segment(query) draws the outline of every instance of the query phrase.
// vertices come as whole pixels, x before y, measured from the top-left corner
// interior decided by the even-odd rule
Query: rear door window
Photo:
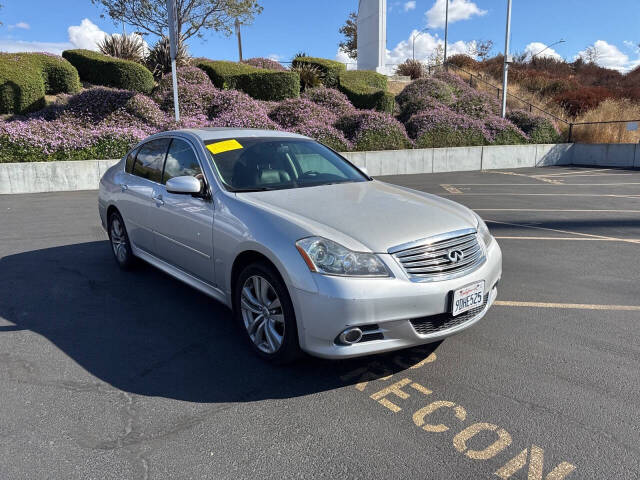
[[[128,154],[126,161],[125,171],[128,173],[132,173],[133,169],[133,167],[137,153],[139,149],[137,148],[133,150]]]
[[[140,147],[133,168],[133,174],[140,177],[150,180],[157,183],[161,183],[162,177],[162,171],[166,154],[170,141],[167,137],[150,141]]]
[[[164,185],[171,178],[182,176],[192,176],[201,179],[203,178],[201,169],[196,155],[192,148],[186,141],[179,139],[173,139],[167,155],[164,169],[163,182]]]

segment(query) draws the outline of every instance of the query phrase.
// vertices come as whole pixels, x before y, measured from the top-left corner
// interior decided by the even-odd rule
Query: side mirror
[[[190,176],[181,176],[172,178],[167,181],[166,186],[167,192],[177,194],[197,194],[201,193],[202,189],[202,185],[200,181],[194,177]]]

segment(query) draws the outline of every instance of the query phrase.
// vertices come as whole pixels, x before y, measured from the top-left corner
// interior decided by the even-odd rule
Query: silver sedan
[[[130,269],[139,258],[231,307],[252,349],[264,359],[281,363],[295,359],[303,351],[324,358],[345,358],[395,350],[440,340],[473,325],[485,315],[495,299],[502,270],[502,253],[482,219],[466,207],[436,196],[377,181],[332,150],[304,136],[280,132],[243,129],[203,129],[165,132],[147,138],[107,171],[100,182],[99,211],[102,223],[108,233],[115,259],[122,269]]]

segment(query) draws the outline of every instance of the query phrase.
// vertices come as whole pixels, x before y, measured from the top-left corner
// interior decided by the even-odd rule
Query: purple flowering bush
[[[242,61],[242,63],[259,68],[270,70],[283,71],[288,71],[283,65],[276,61],[268,58],[255,57],[257,58],[252,58]]]
[[[81,120],[92,123],[135,124],[141,122],[150,126],[160,127],[166,123],[166,116],[154,101],[145,95],[132,91],[115,89],[104,87],[95,87],[68,98],[66,105],[55,107],[50,107],[51,111],[46,109],[42,111],[46,115],[55,112],[58,117],[63,116]]]
[[[340,117],[355,112],[355,108],[351,103],[345,94],[336,89],[329,88],[323,86],[306,90],[301,96],[302,98],[307,99],[325,108],[337,117]]]
[[[491,140],[490,144],[497,145],[507,145],[528,143],[530,139],[525,133],[508,120],[496,115],[493,115],[486,118],[484,122],[486,129],[490,132]]]
[[[404,103],[412,99],[428,97],[446,105],[450,105],[455,101],[455,97],[453,89],[449,84],[432,76],[419,79],[406,86],[396,98],[397,103],[402,107]]]
[[[474,118],[481,119],[491,115],[498,115],[500,112],[500,106],[496,99],[475,90],[470,90],[457,97],[451,107],[456,112],[468,115]]]
[[[338,119],[330,110],[306,98],[290,99],[281,102],[270,111],[269,117],[279,125],[279,129],[283,129],[304,135],[314,139],[338,151],[345,151],[351,149],[351,145],[342,132],[331,125]]]
[[[409,134],[415,140],[417,148],[429,148],[484,145],[491,141],[491,135],[489,131],[481,121],[453,111],[443,105],[414,115],[407,123],[407,130]]]
[[[298,99],[288,99],[281,102],[273,109],[269,113],[269,117],[285,129],[304,124],[312,124],[314,123],[322,125],[331,124],[338,118],[327,109],[308,100],[303,98]]]
[[[129,125],[125,126],[109,125],[103,123],[95,125],[87,124],[80,119],[62,117],[51,121],[35,118],[0,122],[0,163],[20,161],[24,162],[37,161],[70,160],[116,158],[124,155],[131,145],[141,140],[154,131],[143,125]]]
[[[535,115],[529,112],[522,110],[514,110],[507,113],[507,119],[514,124],[527,135],[529,136],[532,143],[558,143],[561,139],[561,133],[554,122],[544,117]]]
[[[351,142],[347,140],[342,132],[335,128],[329,125],[324,125],[316,123],[309,124],[302,124],[290,129],[290,131],[309,137],[339,152],[343,152],[351,150],[353,148]]]
[[[404,126],[397,120],[388,114],[371,110],[361,110],[354,113],[343,116],[335,123],[335,127],[343,132],[348,140],[352,142],[354,150],[359,151],[384,150],[396,150],[400,149],[411,148],[412,142],[408,137]]]
[[[178,94],[180,105],[180,112],[186,116],[192,116],[200,114],[206,114],[211,101],[217,90],[213,85],[207,75],[200,69],[196,67],[186,66],[178,69]],[[160,80],[152,95],[153,100],[166,112],[173,112],[173,87],[171,74],[166,74]]]

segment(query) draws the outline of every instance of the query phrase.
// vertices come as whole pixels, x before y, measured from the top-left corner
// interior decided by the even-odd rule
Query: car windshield
[[[285,138],[240,138],[236,139],[215,140],[205,142],[210,157],[221,179],[230,191],[239,192],[260,191],[309,187],[329,184],[368,181],[367,177],[356,168],[330,149],[312,140]]]

